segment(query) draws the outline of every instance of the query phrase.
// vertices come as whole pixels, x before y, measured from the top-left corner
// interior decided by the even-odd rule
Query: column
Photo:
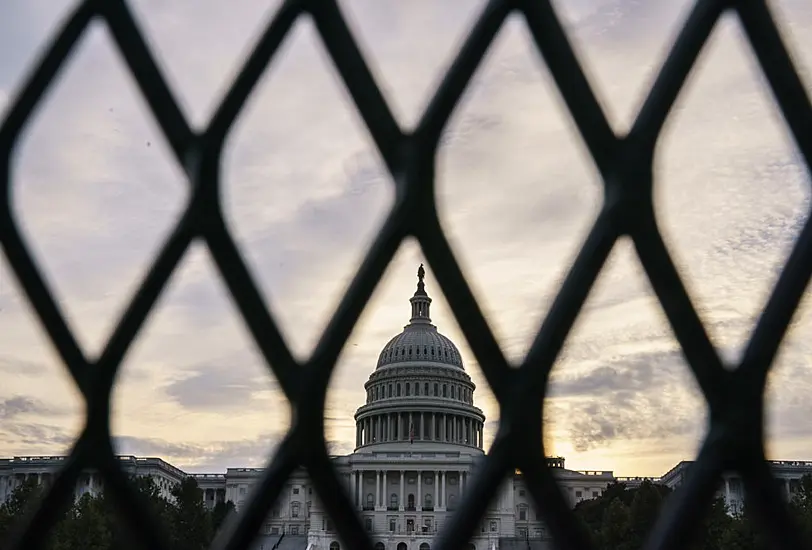
[[[392,441],[393,439],[392,422],[392,417],[390,412],[388,415],[387,413],[387,441]]]
[[[447,508],[446,507],[446,490],[447,476],[447,472],[443,471],[445,472],[441,472],[441,498],[443,509]]]
[[[382,482],[383,488],[383,499],[382,506],[387,509],[388,506],[388,497],[389,499],[388,491],[389,493],[387,478],[387,472],[385,469],[383,472],[383,478]]]
[[[725,484],[725,502],[728,507],[731,505],[730,498],[730,487],[729,478],[725,476],[724,480]]]
[[[404,510],[405,488],[405,471],[400,469],[400,489],[399,506],[399,510],[402,511]]]
[[[408,431],[407,439],[411,437],[411,432],[414,428],[413,419],[413,415],[410,411],[409,416],[409,424],[408,428],[409,432]]]
[[[356,507],[358,504],[358,471],[353,471],[351,475],[352,477],[352,486],[351,484],[352,489],[350,493],[352,498],[355,500]]]
[[[358,509],[363,509],[364,501],[363,484],[364,480],[363,471],[356,471],[358,484],[357,487]]]
[[[465,473],[464,471],[460,471],[458,475],[459,475],[459,498],[462,499],[464,491],[465,479],[464,477]]]
[[[425,429],[424,414],[422,411],[420,414],[420,440],[425,440]]]
[[[422,511],[422,502],[423,504],[422,495],[422,471],[418,470],[417,475],[417,497],[415,505],[416,505],[416,511]]]
[[[376,507],[380,507],[380,496],[381,490],[380,492],[381,484],[380,485],[381,477],[381,473],[380,471],[376,471],[376,492],[375,505]]]
[[[402,413],[397,413],[397,439],[399,440],[403,440],[403,430]]]
[[[433,505],[435,510],[439,509],[440,503],[440,493],[439,472],[435,470],[434,475],[434,494]]]

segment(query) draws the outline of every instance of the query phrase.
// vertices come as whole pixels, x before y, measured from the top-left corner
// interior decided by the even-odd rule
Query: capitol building
[[[483,439],[484,413],[474,405],[475,385],[466,371],[458,348],[431,323],[431,299],[425,290],[423,265],[419,266],[416,292],[410,299],[409,323],[383,347],[374,370],[365,384],[366,402],[356,410],[355,450],[352,454],[333,457],[333,464],[376,550],[431,550],[434,537],[457,508],[484,457]],[[341,550],[345,547],[303,469],[291,476],[255,541],[254,550]],[[487,510],[469,546],[470,550],[552,549],[552,543],[545,525],[532,502],[520,472],[505,480]],[[225,473],[191,474],[201,487],[207,507],[232,500],[238,511],[246,502],[264,471],[260,468],[229,468]],[[563,458],[547,458],[563,494],[573,506],[580,501],[598,497],[609,484],[620,481],[635,487],[643,478],[616,478],[611,471],[567,471]],[[0,499],[7,498],[16,485],[30,475],[45,480],[57,470],[63,457],[18,457],[0,460]],[[152,476],[167,496],[173,484],[189,475],[160,459],[121,456],[121,468],[133,474]],[[799,477],[812,471],[812,462],[771,462],[775,476],[783,480],[787,497],[797,490]],[[743,502],[742,486],[735,474],[728,475],[720,490],[733,511]],[[681,462],[656,481],[675,487],[681,484],[690,462]],[[94,472],[87,472],[77,488],[78,495],[101,488]]]

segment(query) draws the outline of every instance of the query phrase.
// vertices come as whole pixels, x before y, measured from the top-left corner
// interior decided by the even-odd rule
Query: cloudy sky
[[[392,203],[393,188],[311,25],[300,20],[231,133],[223,168],[228,221],[291,347],[300,358],[308,354]],[[185,202],[187,191],[182,175],[101,25],[92,28],[17,146],[13,201],[21,227],[86,354],[96,355]],[[444,226],[506,355],[520,361],[599,206],[601,184],[520,19],[505,25],[451,123],[438,163],[438,199]],[[736,359],[809,208],[808,178],[734,19],[722,20],[671,117],[657,154],[657,206],[663,231],[710,333],[726,358]],[[198,245],[187,255],[125,362],[115,398],[114,428],[121,453],[160,456],[189,471],[220,471],[229,466],[260,466],[289,423],[288,409],[215,274],[206,249]],[[547,415],[550,446],[574,469],[612,469],[619,475],[657,475],[694,454],[704,429],[705,406],[631,248],[620,242],[556,366]],[[0,455],[63,453],[81,427],[82,402],[0,256]],[[138,0],[132,6],[186,115],[197,126],[203,125],[274,9],[261,1]],[[413,124],[484,2],[480,0],[347,0],[341,3],[394,112],[405,127]],[[690,2],[686,0],[581,0],[556,3],[615,129],[626,130]],[[354,439],[352,413],[364,401],[363,383],[374,367],[378,351],[407,321],[421,251],[407,242],[392,264],[342,355],[328,399],[328,438],[337,452],[350,452]],[[812,460],[810,352],[812,314],[801,310],[769,384],[769,452],[775,458]],[[0,116],[37,53],[73,2],[65,0],[12,0],[3,4],[0,31]],[[807,0],[784,0],[773,5],[807,84],[812,85],[812,10]],[[427,289],[435,300],[433,316],[441,331],[457,341],[478,386],[475,399],[489,417],[485,443],[493,436],[498,409],[428,267]]]

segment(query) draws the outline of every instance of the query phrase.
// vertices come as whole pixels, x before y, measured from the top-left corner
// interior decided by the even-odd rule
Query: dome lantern
[[[412,307],[412,312],[410,324],[422,323],[427,324],[431,324],[430,311],[430,305],[433,300],[426,294],[424,281],[425,271],[422,262],[417,271],[418,281],[417,288],[413,296],[410,300]]]

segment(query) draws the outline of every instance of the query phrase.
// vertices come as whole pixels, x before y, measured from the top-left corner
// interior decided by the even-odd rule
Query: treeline
[[[188,478],[173,488],[171,499],[164,498],[151,477],[131,477],[131,483],[149,505],[153,514],[162,524],[165,534],[169,537],[171,550],[202,550],[208,548],[215,534],[227,516],[235,510],[232,502],[218,503],[210,512],[203,503],[203,493],[194,478]],[[125,527],[115,503],[103,493],[94,496],[88,493],[80,497],[63,515],[51,531],[46,550],[126,550],[140,547],[134,544],[131,531]],[[8,536],[20,527],[19,520],[45,489],[34,481],[26,481],[15,489],[8,499],[0,507],[0,550],[6,550]]]
[[[665,500],[671,491],[668,487],[646,481],[637,489],[628,489],[621,483],[610,485],[600,497],[579,503],[575,509],[575,513],[592,538],[593,547],[602,550],[639,550],[656,522]],[[740,513],[730,513],[723,498],[717,497],[707,511],[695,537],[686,550],[770,550],[771,546],[756,520],[746,508]],[[805,540],[812,540],[812,477],[805,475],[801,480],[800,487],[789,503],[789,508],[803,532]]]

